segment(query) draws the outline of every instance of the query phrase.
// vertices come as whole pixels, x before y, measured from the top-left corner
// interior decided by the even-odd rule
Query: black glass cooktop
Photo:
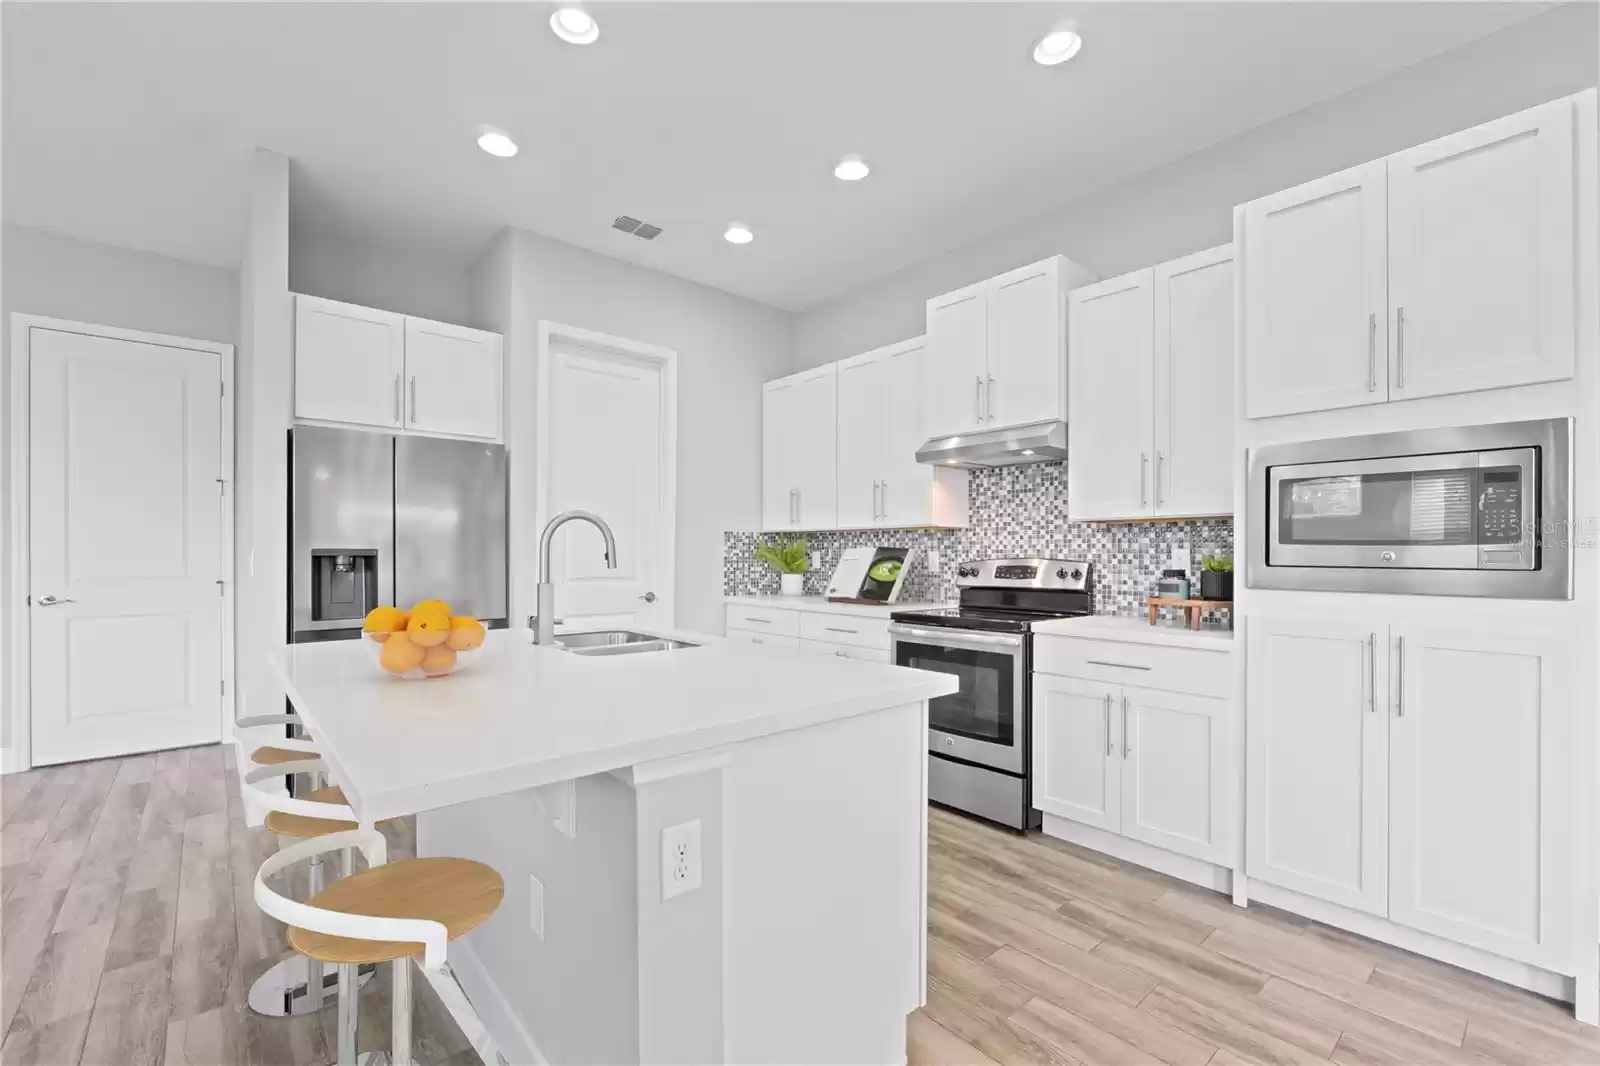
[[[1068,617],[1075,617],[1091,613],[1087,607],[1050,611],[1016,610],[967,606],[891,613],[891,620],[908,624],[996,632],[1029,632],[1033,623]]]

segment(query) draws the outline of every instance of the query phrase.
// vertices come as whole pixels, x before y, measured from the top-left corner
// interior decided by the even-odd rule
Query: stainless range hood
[[[916,452],[915,459],[921,463],[977,468],[1024,464],[1065,459],[1067,455],[1067,424],[1058,419],[999,429],[988,429],[930,439]]]

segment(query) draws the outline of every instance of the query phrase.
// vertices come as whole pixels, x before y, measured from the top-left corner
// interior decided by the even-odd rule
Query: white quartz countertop
[[[476,659],[449,678],[410,681],[384,675],[364,640],[285,646],[273,658],[287,692],[359,818],[370,822],[668,758],[949,694],[958,688],[954,677],[877,663],[820,657],[686,633],[661,633],[703,643],[698,647],[663,652],[589,657],[531,643],[526,629],[492,631]]]
[[[1065,636],[1121,642],[1195,648],[1218,651],[1232,651],[1233,630],[1208,627],[1197,631],[1168,625],[1150,625],[1145,617],[1106,616],[1086,616],[1035,623],[1032,630],[1036,634]]]
[[[858,604],[833,602],[821,596],[746,595],[723,597],[726,604],[773,609],[797,610],[810,612],[887,618],[895,611],[924,610],[951,606],[947,603],[928,603]]]

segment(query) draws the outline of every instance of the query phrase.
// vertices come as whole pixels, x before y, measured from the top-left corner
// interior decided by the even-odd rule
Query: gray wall
[[[7,225],[0,235],[0,312],[0,368],[0,423],[9,424],[11,313],[26,313],[195,339],[234,343],[239,332],[237,272]],[[10,708],[10,611],[17,601],[9,584],[9,567],[0,567],[0,694],[0,705]],[[10,499],[10,435],[0,432],[0,499]],[[0,715],[0,746],[10,746],[12,724],[10,713]],[[0,559],[10,559],[9,522],[0,522]]]
[[[1067,255],[1104,278],[1230,241],[1232,206],[1596,84],[1600,79],[1599,6],[1570,4],[1194,154],[1173,163],[897,273],[870,286],[797,315],[793,371],[803,369],[923,333],[926,299],[1052,254]]]
[[[428,249],[411,247],[382,247],[320,228],[291,226],[288,267],[290,291],[476,328],[494,328],[480,319],[469,277],[468,264]]]

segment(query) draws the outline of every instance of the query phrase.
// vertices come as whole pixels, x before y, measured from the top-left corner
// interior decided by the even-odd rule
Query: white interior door
[[[221,356],[216,353],[35,327],[29,330],[29,401],[31,761],[38,765],[216,742],[221,734],[223,659],[223,540]]]
[[[676,476],[676,396],[671,353],[651,354],[647,346],[572,339],[556,334],[549,339],[540,403],[544,428],[540,443],[540,531],[555,514],[578,508],[596,513],[612,527],[617,549],[616,568],[607,568],[601,534],[586,522],[567,523],[554,535],[551,570],[557,617],[568,625],[672,625],[675,617],[674,534]]]

